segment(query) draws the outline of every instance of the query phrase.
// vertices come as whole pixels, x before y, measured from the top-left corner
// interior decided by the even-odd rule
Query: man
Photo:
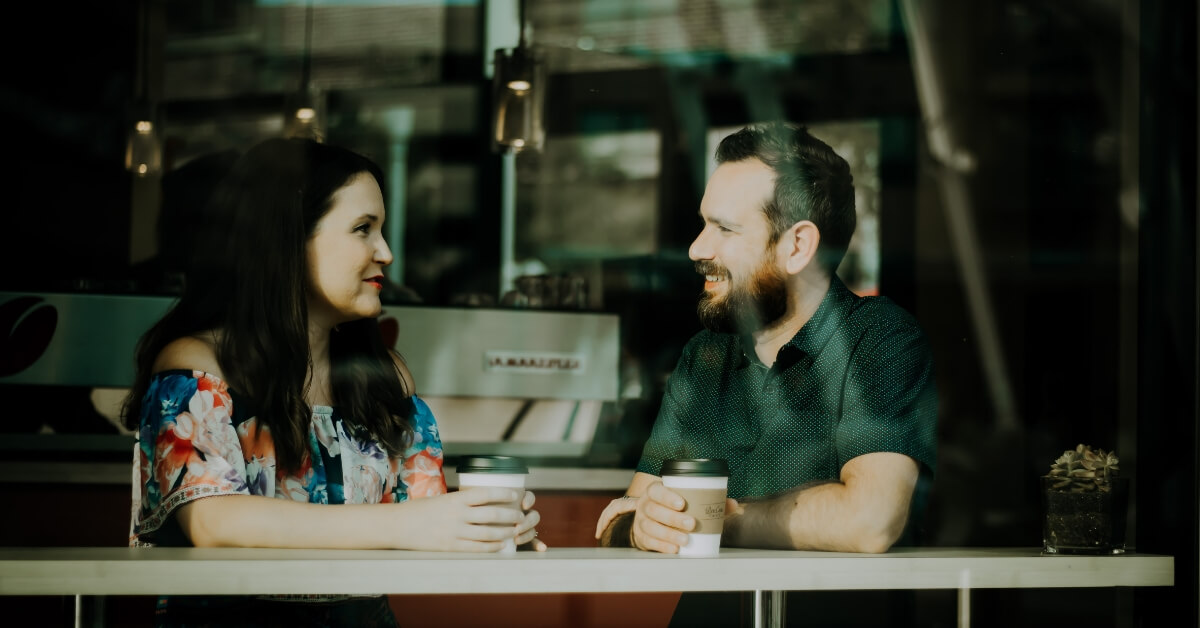
[[[697,522],[683,513],[683,499],[664,487],[658,475],[663,461],[672,458],[723,458],[730,467],[723,546],[881,553],[900,541],[911,542],[910,515],[920,514],[936,462],[937,400],[930,349],[921,328],[909,314],[885,297],[860,297],[849,291],[835,273],[855,228],[854,192],[848,164],[802,126],[778,123],[743,129],[723,139],[699,211],[705,225],[688,252],[706,283],[697,311],[706,329],[690,340],[666,385],[661,409],[625,497],[611,502],[597,522],[596,537],[603,546],[630,546],[654,552],[676,553]]]

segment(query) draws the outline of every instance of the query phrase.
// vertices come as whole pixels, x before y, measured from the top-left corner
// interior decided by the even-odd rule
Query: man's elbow
[[[878,554],[886,553],[897,540],[895,536],[880,534],[868,534],[854,542],[854,548],[849,551],[860,553]]]
[[[862,512],[853,522],[844,529],[845,551],[861,553],[879,554],[887,552],[901,537],[906,521],[902,518],[897,518],[883,513],[873,512]]]
[[[790,546],[784,549],[833,551],[840,552],[876,554],[886,553],[898,540],[902,530],[895,530],[890,526],[882,526],[875,522],[860,521],[850,523],[816,537],[805,537],[794,531],[791,533]]]

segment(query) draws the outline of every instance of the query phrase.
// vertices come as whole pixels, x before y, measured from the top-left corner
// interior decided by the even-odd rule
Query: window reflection
[[[558,273],[571,273],[584,279],[588,286],[602,286],[601,263],[605,260],[653,254],[659,247],[659,218],[658,191],[661,158],[659,133],[652,130],[621,131],[551,137],[541,154],[523,154],[518,157],[517,235],[516,248],[519,263],[528,268]],[[598,308],[604,303],[602,290],[589,290],[589,307]]]

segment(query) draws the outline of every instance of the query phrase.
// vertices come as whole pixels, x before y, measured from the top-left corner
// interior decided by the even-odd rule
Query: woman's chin
[[[376,318],[382,314],[383,310],[381,302],[377,300],[374,304],[369,304],[364,307],[360,313],[359,319],[366,318]]]

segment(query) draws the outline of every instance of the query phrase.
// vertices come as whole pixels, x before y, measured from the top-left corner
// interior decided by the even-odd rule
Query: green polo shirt
[[[750,337],[702,331],[690,340],[666,385],[662,406],[636,470],[658,476],[663,461],[672,458],[724,458],[730,466],[729,495],[734,498],[773,496],[814,480],[838,479],[843,464],[857,456],[874,452],[897,452],[918,461],[922,478],[913,506],[920,511],[936,465],[938,403],[931,350],[924,333],[911,315],[886,297],[855,296],[836,276],[814,315],[779,352],[774,365],[768,368],[756,358]]]

